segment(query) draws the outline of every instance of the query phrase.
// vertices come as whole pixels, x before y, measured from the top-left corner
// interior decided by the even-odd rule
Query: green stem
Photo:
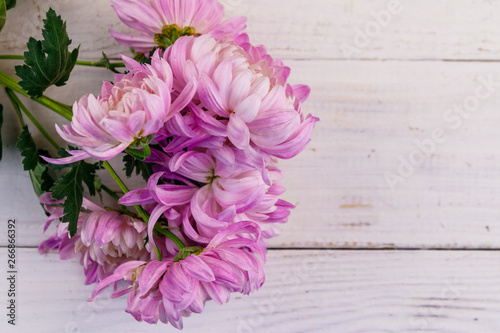
[[[99,61],[76,61],[76,65],[85,66],[96,67],[107,68],[106,64],[103,63]],[[23,60],[25,59],[23,55],[0,55],[0,60]],[[113,70],[116,68],[121,68],[126,66],[123,62],[118,62],[116,63],[109,63],[109,67]]]
[[[28,93],[21,88],[16,80],[3,72],[0,71],[0,85],[10,89],[24,96],[29,98],[42,105],[54,111],[65,118],[71,121],[72,117],[72,110],[71,106],[60,103],[53,100],[45,96],[40,97],[36,98],[31,97]]]
[[[11,60],[23,60],[25,59],[23,55],[0,55],[0,59]]]
[[[103,184],[101,184],[101,188],[110,196],[117,201],[121,198],[115,192],[105,185]]]
[[[20,108],[23,112],[37,128],[47,140],[51,143],[53,147],[57,150],[61,149],[61,148],[45,129],[38,121],[29,111],[12,90],[5,88],[6,92],[12,102],[19,106]]]
[[[160,228],[162,227],[156,227],[155,225],[155,231],[156,231],[171,239],[179,248],[179,250],[181,250],[185,248],[185,246],[183,242],[173,233],[170,231],[166,229]]]
[[[128,193],[129,191],[129,190],[113,168],[109,163],[108,161],[103,161],[103,165],[108,171],[119,186],[124,193]]]
[[[117,183],[124,193],[128,193],[130,191],[127,187],[123,182],[116,172],[108,162],[104,160],[103,164],[105,168],[106,168],[113,178]],[[174,234],[168,230],[164,229],[157,225],[154,230],[168,237],[178,246],[180,250],[186,247],[185,246],[184,243]],[[149,215],[140,205],[135,205],[134,207],[139,213],[146,223],[150,222],[149,221]]]
[[[118,73],[115,68],[122,68],[126,66],[123,62],[111,63],[106,64],[99,61],[78,61],[77,60],[76,65],[85,66],[107,68],[109,67],[110,70],[116,73]]]
[[[25,125],[24,119],[23,118],[22,113],[19,106],[12,98],[11,94],[14,95],[14,94],[10,89],[6,88],[5,87],[5,91],[8,97],[12,104],[19,122],[21,127],[23,128]]]

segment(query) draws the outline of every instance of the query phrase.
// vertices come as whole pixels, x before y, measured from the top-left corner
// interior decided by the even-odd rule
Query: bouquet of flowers
[[[254,46],[245,32],[246,18],[238,17],[223,20],[224,8],[217,0],[110,0],[121,22],[138,31],[134,35],[110,30],[112,37],[133,50],[132,56],[121,55],[122,62],[111,62],[106,55],[98,62],[77,61],[79,48],[71,50],[65,22],[51,8],[46,14],[42,40],[30,38],[25,56],[0,56],[4,59],[22,59],[26,64],[15,67],[20,82],[0,71],[0,81],[13,105],[22,128],[17,147],[22,151],[24,169],[28,172],[48,218],[45,227],[57,222],[56,232],[39,246],[40,254],[57,249],[61,259],[79,257],[88,284],[97,283],[90,300],[96,299],[106,287],[113,286],[112,297],[128,296],[127,311],[137,320],[153,323],[160,321],[181,329],[183,317],[202,312],[206,301],[212,300],[220,304],[228,302],[232,293],[248,294],[260,288],[264,282],[263,264],[266,260],[266,240],[276,235],[275,224],[286,222],[293,205],[280,198],[284,191],[281,172],[277,166],[278,159],[290,159],[302,151],[308,143],[317,118],[303,114],[302,105],[310,93],[308,86],[288,84],[290,69],[271,57],[263,46]],[[99,66],[115,72],[114,81],[103,83],[100,95],[86,94],[71,107],[42,95],[47,87],[64,85],[75,65]],[[71,124],[56,127],[58,133],[70,146],[61,148],[19,99],[18,95],[26,96],[56,112],[68,120]],[[38,149],[24,121],[26,115],[58,151],[58,158]],[[108,161],[116,157],[122,158],[127,176],[143,176],[144,186],[130,190]],[[0,29],[5,24],[6,9],[15,6],[15,1],[0,0]],[[102,184],[99,174],[105,170],[110,173],[117,185]],[[101,195],[108,195],[115,204],[104,206]],[[111,190],[118,185],[121,191]]]

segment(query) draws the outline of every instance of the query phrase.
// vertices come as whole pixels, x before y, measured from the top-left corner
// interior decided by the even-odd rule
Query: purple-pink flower
[[[208,299],[223,304],[229,301],[231,293],[248,294],[260,288],[264,282],[266,241],[279,233],[276,224],[287,222],[293,205],[282,198],[285,191],[277,159],[289,159],[304,150],[319,119],[304,112],[302,104],[309,98],[310,88],[304,85],[292,85],[289,81],[290,69],[280,60],[273,58],[262,45],[251,45],[249,36],[244,34],[245,18],[234,18],[223,21],[224,9],[217,0],[110,0],[120,19],[140,35],[111,31],[116,40],[143,53],[159,47],[152,55],[141,59],[144,63],[122,56],[127,72],[115,76],[114,82],[104,82],[100,96],[86,95],[74,104],[71,124],[56,129],[63,139],[80,149],[69,151],[70,157],[45,160],[57,164],[67,164],[91,157],[104,162],[125,152],[127,174],[135,170],[144,176],[145,184],[130,190],[115,172],[111,172],[123,192],[102,187],[120,206],[102,207],[84,198],[74,237],[70,238],[67,223],[59,223],[54,234],[39,246],[40,253],[57,249],[62,260],[78,256],[84,268],[87,283],[98,282],[90,300],[95,299],[107,286],[114,285],[113,297],[128,295],[127,310],[137,321],[168,323],[181,330],[184,316],[202,312]],[[46,227],[63,217],[65,200],[55,200],[47,193],[39,197],[48,215]]]
[[[151,258],[152,246],[143,242],[147,234],[146,225],[142,220],[111,210],[106,210],[84,198],[83,210],[80,214],[77,233],[73,238],[69,236],[67,223],[58,223],[55,234],[40,244],[38,251],[42,254],[50,250],[57,248],[61,259],[66,260],[79,255],[81,263],[84,268],[87,284],[98,282],[112,274],[116,267],[132,258],[147,260]],[[40,201],[49,214],[44,230],[47,230],[52,223],[63,216],[63,209],[60,205],[65,200],[53,200],[50,192],[40,196]]]
[[[114,30],[110,30],[111,35],[120,43],[133,48],[139,52],[147,53],[155,47],[166,48],[180,36],[191,35],[202,35],[206,34],[218,40],[235,37],[243,32],[246,26],[246,17],[237,17],[221,22],[224,16],[224,7],[216,0],[111,0],[112,5],[121,21],[130,27],[138,31],[140,35],[134,34],[122,33]]]
[[[249,157],[258,160],[259,151],[281,158],[292,158],[305,148],[318,118],[302,115],[302,103],[308,98],[309,90],[306,86],[300,85],[293,87],[285,83],[288,73],[283,67],[281,72],[272,69],[274,63],[264,54],[260,54],[257,50],[249,55],[243,48],[230,41],[218,42],[207,36],[201,37],[183,37],[166,51],[165,56],[171,64],[174,75],[174,86],[183,86],[189,79],[196,78],[199,82],[197,99],[189,104],[189,109],[194,116],[196,124],[212,136],[227,137],[233,146],[246,152]],[[253,50],[250,46],[246,45],[249,50]]]
[[[79,146],[82,150],[72,150],[68,152],[73,156],[56,160],[46,159],[53,163],[58,164],[70,163],[90,157],[100,160],[109,160],[125,150],[130,146],[134,148],[141,148],[143,144],[147,144],[162,127],[167,120],[173,117],[189,103],[196,91],[197,83],[194,79],[186,84],[173,101],[171,96],[173,78],[170,66],[167,61],[160,56],[160,50],[151,59],[151,65],[142,65],[127,57],[122,57],[130,73],[115,75],[115,83],[104,82],[100,96],[85,95],[73,107],[73,117],[70,125],[64,125],[62,130],[56,125],[57,132],[65,141]]]
[[[264,272],[262,266],[266,259],[265,253],[259,245],[260,231],[258,226],[250,222],[241,222],[231,226],[217,234],[207,246],[174,261],[134,261],[126,263],[116,269],[115,273],[97,284],[92,295],[92,301],[108,286],[122,280],[128,281],[129,285],[113,293],[112,298],[128,294],[128,311],[139,321],[143,320],[150,323],[155,323],[159,320],[165,323],[171,323],[174,327],[182,329],[182,318],[192,313],[199,313],[203,311],[204,305],[207,300],[213,300],[220,305],[229,301],[231,293],[237,292],[244,294],[248,294],[260,288],[264,282]]]

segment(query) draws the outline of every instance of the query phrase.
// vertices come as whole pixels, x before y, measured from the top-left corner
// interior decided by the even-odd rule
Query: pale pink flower
[[[301,103],[308,97],[309,89],[302,85],[292,87],[286,84],[287,71],[283,68],[277,77],[277,69],[280,63],[275,63],[265,55],[260,54],[256,48],[253,54],[247,54],[243,48],[230,41],[218,42],[206,36],[199,37],[182,37],[166,51],[165,56],[171,65],[174,76],[174,88],[178,89],[195,76],[198,81],[198,93],[193,102],[189,104],[189,109],[194,116],[196,124],[212,136],[226,137],[237,148],[245,151],[254,164],[262,170],[262,159],[266,160],[265,153],[281,158],[292,158],[306,147],[318,118],[303,115]]]
[[[292,205],[278,198],[285,190],[281,183],[281,173],[275,166],[269,166],[266,170],[271,184],[266,184],[260,171],[256,169],[241,151],[234,148],[225,147],[216,150],[179,152],[173,156],[156,151],[152,155],[157,163],[155,170],[159,171],[149,179],[147,188],[133,190],[122,197],[118,203],[128,206],[134,205],[155,204],[148,226],[148,233],[151,240],[155,223],[163,213],[173,209],[182,215],[182,230],[185,235],[197,243],[206,244],[221,230],[236,222],[249,220],[260,224],[265,238],[272,238],[277,230],[270,224],[286,222]],[[174,179],[185,184],[158,184],[160,179],[167,181]]]
[[[173,261],[135,261],[123,264],[115,270],[114,274],[97,284],[93,292],[91,300],[95,299],[106,287],[121,280],[127,281],[129,285],[113,293],[111,297],[116,297],[128,294],[128,304],[127,311],[139,321],[143,320],[149,323],[156,323],[160,320],[165,323],[169,322],[178,329],[182,329],[182,317],[188,316],[192,313],[202,313],[206,300],[213,300],[220,305],[229,301],[230,294],[234,292],[248,294],[260,288],[264,282],[265,277],[262,265],[266,259],[265,253],[259,245],[260,229],[256,224],[249,222],[240,222],[229,227],[216,235],[206,248]]]
[[[90,157],[100,160],[109,160],[131,146],[138,149],[149,142],[154,135],[163,127],[164,123],[185,107],[191,100],[196,91],[196,83],[195,79],[187,83],[179,93],[173,104],[171,95],[173,78],[170,66],[160,55],[159,50],[152,58],[151,65],[142,65],[127,57],[122,57],[130,73],[124,75],[119,73],[115,77],[115,83],[104,82],[100,96],[85,95],[73,107],[73,118],[70,125],[64,125],[62,130],[56,126],[59,135],[68,142],[78,146],[82,149],[68,151],[72,156],[56,160],[45,158],[52,163],[59,164],[70,163]]]
[[[134,48],[136,51],[146,53],[155,47],[166,48],[180,36],[191,35],[202,35],[206,34],[218,40],[235,37],[243,32],[246,27],[246,18],[242,17],[232,18],[221,23],[224,16],[224,7],[216,0],[111,0],[112,5],[121,21],[130,27],[138,31],[140,35],[124,33],[110,30],[111,35],[121,44]]]
[[[79,217],[77,234],[70,239],[67,223],[58,223],[55,234],[39,245],[39,252],[43,254],[50,250],[57,249],[61,259],[66,260],[80,255],[80,260],[85,272],[87,284],[99,281],[112,274],[116,267],[132,258],[136,259],[147,260],[151,258],[150,253],[153,247],[149,244],[145,245],[144,240],[147,234],[145,221],[114,211],[109,211],[83,198],[83,209]],[[40,201],[50,214],[44,229],[46,231],[50,224],[63,216],[63,208],[60,204],[65,200],[58,201],[51,198],[50,193],[46,193],[40,197]]]
[[[203,74],[211,77],[215,74],[214,72],[223,61],[228,66],[237,70],[245,70],[250,66],[244,50],[232,41],[218,42],[213,38],[205,35],[199,37],[189,36],[180,38],[171,46],[165,51],[164,56],[171,66],[174,78],[173,85],[175,90],[180,90],[195,77],[198,78]]]
[[[235,43],[245,50],[247,58],[251,68],[257,73],[260,73],[265,76],[270,78],[271,85],[284,85],[286,84],[291,71],[289,67],[285,66],[281,60],[277,59],[276,60],[270,55],[268,53],[264,45],[253,46],[250,42],[249,36],[246,34],[241,34],[235,38]]]

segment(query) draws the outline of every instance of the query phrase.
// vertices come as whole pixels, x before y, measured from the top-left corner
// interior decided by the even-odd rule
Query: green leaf
[[[6,9],[7,11],[5,0],[0,0],[0,31],[2,30],[5,24],[6,20]]]
[[[47,151],[42,150],[38,150],[27,126],[25,125],[17,143],[16,147],[21,150],[21,155],[24,156],[23,162],[24,170],[29,171],[30,178],[36,195],[39,196],[46,192],[48,192],[54,183],[54,181],[48,172],[47,163],[39,157],[40,155],[49,156]]]
[[[24,167],[24,171],[34,170],[38,164],[39,158],[38,151],[34,141],[29,131],[27,126],[25,125],[18,139],[16,147],[21,150],[21,154],[24,158],[22,162]]]
[[[1,133],[2,133],[3,117],[3,105],[0,104],[0,162],[2,159],[3,150],[2,145],[2,137]]]
[[[86,184],[88,189],[91,196],[95,196],[96,194],[95,179],[96,175],[95,173],[96,169],[96,165],[94,164],[90,164],[83,161],[80,161],[81,167],[81,173],[83,182]]]
[[[55,182],[53,178],[50,176],[49,169],[46,164],[41,164],[46,167],[45,168],[41,175],[42,184],[41,189],[42,189],[42,193],[49,192]]]
[[[147,181],[153,173],[151,164],[142,161],[134,158],[132,155],[126,154],[123,158],[123,162],[126,164],[124,169],[126,173],[127,178],[130,178],[135,170],[136,175],[141,174],[144,180]]]
[[[102,204],[103,199],[102,194],[102,181],[100,177],[96,174],[94,177],[94,186],[96,191],[99,195],[99,197]]]
[[[30,178],[35,192],[38,197],[47,192],[48,192],[53,185],[54,181],[48,172],[48,168],[47,164],[38,164],[34,170],[29,170]]]
[[[97,191],[100,191],[100,187],[96,186],[96,179],[95,171],[101,169],[101,167],[99,163],[90,164],[84,161],[74,162],[74,163],[58,165],[56,164],[49,164],[49,166],[52,170],[59,171],[63,170],[67,168],[74,167],[78,165],[81,167],[82,179],[85,183],[88,189],[91,196],[95,196],[96,193],[96,188],[99,188]],[[67,157],[72,156],[63,148],[58,151],[58,155],[61,157]],[[70,146],[70,150],[75,150],[76,148]]]
[[[6,3],[6,9],[9,10],[15,7],[16,5],[16,0],[7,0]]]
[[[108,70],[109,70],[115,73],[121,73],[116,70],[116,64],[112,64],[109,59],[107,55],[103,52],[102,53],[102,58],[98,61],[96,63],[97,66],[102,65]]]
[[[75,235],[77,230],[78,219],[82,207],[84,187],[82,183],[85,183],[89,191],[90,195],[94,196],[97,190],[100,190],[99,182],[96,181],[96,170],[100,168],[99,163],[91,164],[87,163],[84,161],[80,161],[63,167],[71,166],[71,169],[65,174],[57,179],[56,183],[51,187],[52,197],[58,200],[65,200],[63,206],[64,217],[60,220],[64,223],[69,223],[68,230],[72,238]],[[61,166],[49,164],[49,166],[58,170],[62,170]],[[64,155],[69,154],[65,151],[60,151],[59,154]]]
[[[16,73],[21,79],[19,83],[23,89],[27,91],[30,96],[35,97],[41,97],[44,91],[51,85],[61,86],[65,84],[69,77],[71,72],[75,65],[78,55],[78,47],[71,52],[68,47],[71,43],[66,31],[66,23],[56,13],[51,7],[48,11],[44,20],[44,28],[42,31],[43,41],[39,41],[31,37],[27,43],[28,51],[24,53],[25,59],[25,65],[15,67]]]
[[[77,231],[78,220],[82,206],[83,200],[83,193],[84,189],[82,183],[82,177],[80,171],[80,162],[74,167],[70,171],[58,179],[51,189],[52,193],[52,197],[58,200],[65,200],[63,205],[64,209],[63,211],[64,215],[60,220],[64,223],[69,223],[68,230],[71,238],[75,235]]]

